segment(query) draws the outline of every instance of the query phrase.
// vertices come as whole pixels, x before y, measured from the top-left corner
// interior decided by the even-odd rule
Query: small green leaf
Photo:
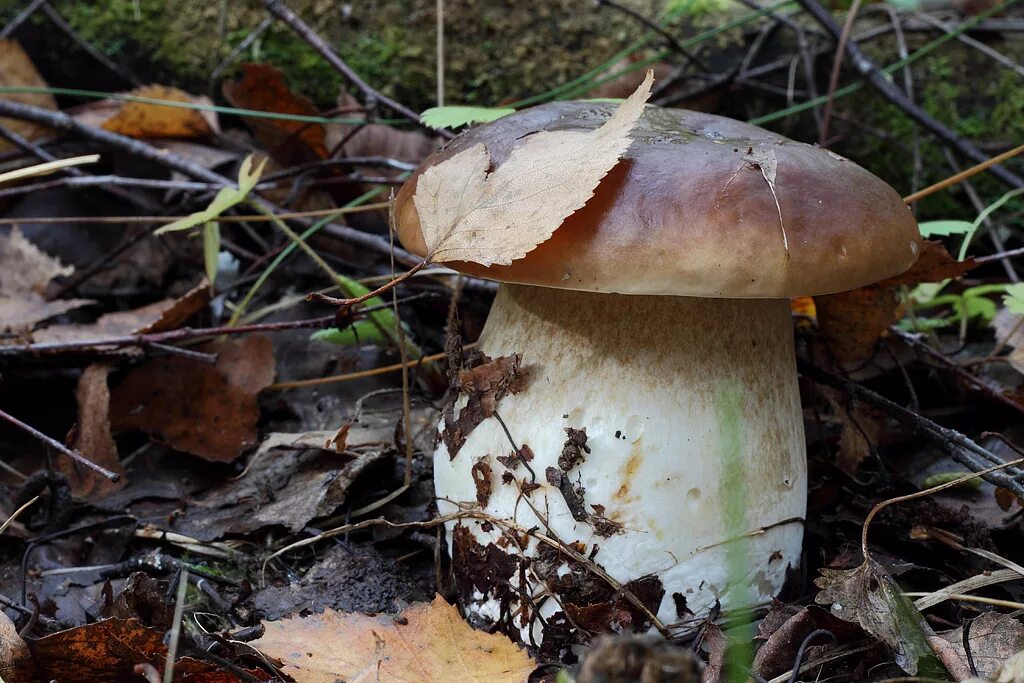
[[[947,472],[937,473],[929,476],[922,481],[921,488],[927,489],[954,481],[965,476],[970,473],[963,471],[957,471],[955,472]],[[982,482],[980,478],[975,478],[963,482],[955,488],[979,490]]]
[[[986,323],[990,322],[995,318],[997,311],[997,305],[991,300],[981,296],[967,296],[965,292],[964,300],[966,317],[971,318],[979,317]]]
[[[971,222],[959,220],[935,220],[918,224],[922,237],[927,238],[966,234],[972,230],[973,225]]]
[[[1004,305],[1011,313],[1024,314],[1024,283],[1016,283],[1006,287],[1006,292],[1003,298]]]
[[[242,162],[239,172],[237,188],[231,187],[222,188],[217,194],[207,208],[159,228],[154,234],[162,234],[167,232],[185,230],[216,219],[227,210],[244,200],[257,184],[265,166],[267,158],[263,159],[257,167],[253,170],[253,156],[251,155]]]
[[[310,338],[315,341],[321,341],[343,346],[371,345],[384,346],[390,342],[372,321],[367,319],[361,319],[344,328],[331,328],[315,331]]]
[[[433,128],[454,128],[473,123],[483,123],[496,120],[515,112],[513,108],[494,108],[467,106],[444,106],[427,109],[419,116],[422,123]]]
[[[203,243],[204,265],[207,278],[211,286],[215,283],[216,276],[218,269],[218,256],[220,252],[221,244],[219,225],[216,221],[210,221],[203,225]]]

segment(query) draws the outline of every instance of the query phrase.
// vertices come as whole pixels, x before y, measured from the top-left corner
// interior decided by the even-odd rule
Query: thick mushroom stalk
[[[788,303],[784,300],[712,299],[665,296],[632,296],[502,284],[481,337],[479,349],[492,358],[521,353],[523,388],[499,400],[495,414],[474,427],[453,457],[442,440],[435,453],[434,472],[440,512],[474,511],[448,527],[457,588],[463,605],[476,622],[494,622],[525,641],[539,643],[554,630],[580,625],[590,630],[636,629],[691,620],[719,603],[726,610],[767,602],[782,588],[787,568],[799,565],[806,500],[805,448]],[[533,453],[527,464],[511,458],[514,445]],[[455,404],[455,416],[466,403],[465,395]]]

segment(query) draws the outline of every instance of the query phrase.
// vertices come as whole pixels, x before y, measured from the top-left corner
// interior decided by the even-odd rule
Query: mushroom
[[[442,438],[433,456],[439,513],[466,512],[447,526],[456,590],[470,620],[494,626],[526,642],[540,643],[576,627],[592,630],[645,629],[704,615],[718,603],[724,611],[765,603],[780,591],[788,571],[800,564],[807,486],[805,443],[788,297],[846,291],[901,273],[917,259],[921,242],[916,223],[896,192],[879,178],[841,156],[738,121],[703,113],[648,106],[631,134],[631,145],[585,206],[567,218],[548,240],[509,266],[447,262],[460,272],[501,282],[477,347],[485,358],[521,357],[523,385],[499,396],[494,416],[479,421],[454,453]],[[593,130],[612,114],[612,104],[564,101],[525,110],[468,131],[426,160],[400,191],[395,206],[398,233],[405,248],[422,255],[426,252],[413,199],[421,172],[480,142],[498,166],[524,138],[538,131]],[[459,416],[470,397],[462,394],[449,415]]]

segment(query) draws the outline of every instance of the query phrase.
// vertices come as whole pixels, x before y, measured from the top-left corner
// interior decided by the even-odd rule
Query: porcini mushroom
[[[725,610],[764,603],[779,592],[789,568],[799,565],[806,505],[806,454],[788,297],[846,291],[901,273],[915,261],[921,245],[916,223],[895,190],[868,171],[832,152],[786,139],[752,125],[704,113],[647,106],[632,133],[629,148],[583,208],[570,215],[548,240],[509,266],[446,262],[461,272],[502,282],[477,347],[490,359],[518,355],[523,368],[522,386],[501,396],[494,416],[476,423],[453,454],[442,438],[433,457],[439,512],[475,512],[447,525],[457,593],[468,615],[529,642],[556,637],[558,629],[637,629],[703,615],[718,602]],[[414,197],[423,171],[481,143],[497,168],[527,137],[539,131],[593,131],[611,116],[612,104],[567,101],[528,109],[466,132],[425,162],[399,193],[395,208],[400,241],[412,252],[426,254]],[[450,414],[458,416],[468,403],[465,394]]]

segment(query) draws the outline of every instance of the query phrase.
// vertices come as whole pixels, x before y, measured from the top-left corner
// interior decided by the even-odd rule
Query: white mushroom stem
[[[492,357],[521,354],[526,383],[522,391],[501,400],[496,410],[510,433],[493,416],[476,427],[453,459],[442,442],[434,456],[434,473],[441,514],[454,512],[457,505],[479,507],[472,467],[482,460],[491,470],[485,514],[570,542],[584,543],[583,556],[600,546],[592,560],[621,585],[650,574],[659,578],[666,592],[655,612],[664,625],[682,621],[677,593],[698,617],[719,601],[725,610],[768,602],[782,587],[787,567],[799,565],[806,500],[806,455],[788,302],[781,300],[747,300],[605,294],[502,284],[480,340],[480,350]],[[622,526],[622,532],[606,537],[595,533],[593,522],[576,520],[561,490],[546,481],[546,469],[557,467],[568,427],[586,430],[589,454],[565,476],[584,487],[584,510],[590,514],[603,505],[603,516]],[[523,466],[516,467],[512,484],[501,481],[506,468],[495,459],[512,451],[509,434],[517,445],[527,444],[535,455],[530,465],[542,486],[524,500],[519,488],[532,477]],[[478,619],[497,619],[502,597],[475,589],[464,608]],[[461,520],[481,546],[500,541],[502,530],[479,519]],[[525,587],[518,575],[509,581],[521,595],[543,596],[551,590],[529,571]],[[562,598],[546,599],[541,615],[557,611]],[[497,544],[505,553],[519,552],[503,540]],[[535,557],[539,546],[533,541],[524,552]],[[456,566],[456,580],[469,569]]]

